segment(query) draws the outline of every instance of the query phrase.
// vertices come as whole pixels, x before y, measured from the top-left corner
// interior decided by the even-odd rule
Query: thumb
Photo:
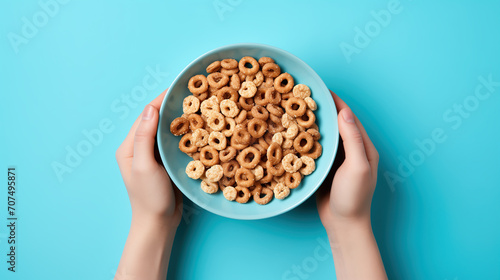
[[[341,110],[339,114],[338,122],[339,126],[339,131],[342,138],[345,152],[346,159],[345,161],[359,166],[363,164],[368,164],[362,136],[361,132],[356,124],[354,116],[350,108],[347,107]]]
[[[157,108],[149,104],[145,108],[142,114],[142,117],[140,122],[135,133],[134,140],[134,153],[133,158],[134,164],[145,167],[151,167],[157,164],[154,155],[154,150],[155,140],[157,129],[159,113]]]

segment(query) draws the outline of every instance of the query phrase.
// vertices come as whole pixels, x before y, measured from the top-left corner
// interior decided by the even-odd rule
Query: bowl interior
[[[336,153],[338,141],[337,113],[331,96],[323,81],[309,66],[292,54],[277,48],[265,45],[255,44],[237,44],[219,48],[202,55],[185,68],[174,81],[167,92],[160,111],[160,118],[157,136],[160,154],[166,169],[172,180],[185,196],[201,207],[209,211],[222,216],[238,219],[260,219],[274,216],[285,212],[295,207],[312,195],[321,184],[330,170]],[[273,58],[283,71],[291,74],[297,84],[305,84],[311,88],[312,97],[318,105],[318,110],[315,111],[320,132],[322,136],[319,141],[323,148],[323,153],[316,161],[316,170],[310,175],[304,177],[299,187],[291,191],[290,196],[283,200],[274,198],[269,204],[262,206],[252,201],[246,204],[242,204],[226,200],[220,191],[215,194],[208,194],[203,192],[200,187],[200,180],[190,179],[185,173],[185,168],[191,158],[179,150],[178,144],[181,137],[174,136],[170,133],[169,126],[173,119],[182,115],[182,101],[190,93],[187,87],[188,82],[191,77],[198,74],[207,75],[205,69],[212,61],[230,58],[238,60],[244,56],[251,56],[257,59],[263,56],[267,56]]]

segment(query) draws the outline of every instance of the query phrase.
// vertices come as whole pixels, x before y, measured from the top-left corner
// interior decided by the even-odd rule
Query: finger
[[[341,110],[338,117],[339,131],[342,138],[346,156],[346,160],[349,164],[353,164],[358,167],[365,167],[369,164],[367,159],[362,135],[355,121],[354,116],[351,110],[348,107]]]
[[[159,116],[159,111],[155,106],[148,104],[145,108],[142,114],[141,120],[136,130],[134,138],[133,149],[133,165],[139,166],[146,169],[157,165],[154,155],[154,150],[157,128]]]

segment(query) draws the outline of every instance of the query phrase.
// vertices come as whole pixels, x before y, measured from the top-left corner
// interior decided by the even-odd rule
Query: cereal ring
[[[256,118],[254,118],[249,121],[247,125],[248,131],[252,137],[257,138],[261,137],[266,133],[268,125],[264,120]]]
[[[313,147],[314,143],[314,141],[312,137],[309,133],[305,132],[300,132],[294,140],[293,146],[297,152],[302,153],[307,153]]]
[[[264,165],[263,168],[263,177],[258,181],[263,184],[271,182],[274,176],[270,173],[269,172],[265,166],[265,163],[260,166]]]
[[[302,84],[298,84],[293,87],[293,96],[296,97],[303,99],[304,99],[311,96],[311,92],[309,87],[306,85]]]
[[[198,75],[191,77],[188,83],[188,88],[191,93],[196,94],[200,94],[207,91],[208,89],[208,83],[207,78],[203,75]]]
[[[220,132],[216,131],[212,131],[209,136],[208,144],[216,149],[220,151],[225,149],[227,144],[227,138]]]
[[[230,177],[230,178],[235,176],[236,172],[240,167],[239,163],[235,160],[231,160],[227,162],[225,162],[222,164],[224,177],[225,176]]]
[[[226,137],[231,137],[233,134],[234,130],[236,126],[236,122],[231,118],[225,118],[225,124],[224,128],[222,132]]]
[[[237,152],[236,148],[232,147],[233,146],[229,146],[219,152],[219,158],[221,162],[227,162],[231,160],[236,157]]]
[[[248,169],[243,167],[240,168],[236,170],[235,178],[236,182],[239,186],[248,188],[254,184],[255,178],[254,174]]]
[[[293,140],[291,139],[284,139],[282,146],[283,149],[289,149],[293,147]],[[282,135],[284,135],[283,133]]]
[[[246,79],[246,75],[240,72],[239,71],[238,76],[241,82],[245,81]]]
[[[239,71],[239,69],[237,68],[231,69],[227,69],[223,68],[219,71],[222,73],[228,76],[230,76],[238,73]]]
[[[265,94],[265,98],[268,102],[270,104],[280,104],[281,102],[281,94],[276,91],[273,87],[266,89]]]
[[[186,172],[187,176],[193,179],[199,179],[203,174],[205,170],[205,167],[202,162],[198,160],[193,160],[195,161],[190,161],[186,167]]]
[[[205,129],[199,128],[192,133],[192,138],[193,142],[196,147],[203,147],[207,145],[209,141],[209,134]]]
[[[285,112],[282,116],[282,126],[286,128],[289,128],[295,121],[293,117],[286,113]]]
[[[265,77],[264,81],[259,88],[260,89],[266,89],[274,86],[274,79],[269,77]]]
[[[210,167],[219,163],[219,156],[218,151],[214,148],[210,146],[206,146],[200,149],[200,160],[206,167]]]
[[[280,68],[277,64],[273,63],[266,63],[262,68],[262,72],[265,77],[274,78],[278,77],[281,73],[281,69]]]
[[[237,91],[239,90],[241,86],[241,82],[239,76],[237,75],[232,75],[229,83],[230,87]]]
[[[192,95],[188,96],[183,100],[183,112],[186,114],[191,114],[197,112],[200,106],[200,100],[194,96]]]
[[[315,160],[308,156],[301,156],[301,159],[303,163],[303,168],[302,166],[299,170],[302,175],[308,175],[312,173],[316,168]]]
[[[246,81],[241,84],[241,88],[239,90],[239,94],[244,97],[247,98],[249,98],[254,97],[257,91],[257,87],[256,86],[253,82],[249,81]]]
[[[242,126],[238,125],[235,130],[232,137],[235,141],[235,143],[247,145],[249,145],[251,140],[251,136],[244,126]]]
[[[234,177],[229,177],[223,176],[221,180],[219,182],[219,187],[222,191],[228,186],[232,186],[236,184]]]
[[[313,128],[309,128],[309,129],[305,131],[308,132],[313,138],[313,140],[318,141],[321,137],[321,135],[318,130]]]
[[[291,148],[287,149],[284,149],[283,152],[283,156],[285,156],[289,154],[292,154],[297,155],[297,151],[295,149]]]
[[[258,105],[257,105],[253,107],[251,111],[251,115],[255,118],[260,119],[265,121],[268,119],[269,115],[269,113],[265,107]]]
[[[264,76],[263,76],[262,72],[258,71],[257,74],[250,76],[246,76],[245,81],[251,81],[256,85],[254,86],[258,87],[263,84],[264,80]]]
[[[289,154],[285,156],[284,156],[282,160],[282,164],[285,171],[290,173],[297,172],[302,166],[302,162],[300,158],[293,154]]]
[[[310,97],[306,97],[305,99],[304,97],[304,101],[305,101],[308,108],[313,111],[317,110],[317,105],[315,101]]]
[[[292,97],[285,103],[285,107],[286,113],[293,117],[299,117],[303,115],[306,111],[307,107],[304,100],[296,97]]]
[[[213,87],[209,86],[208,93],[210,97],[216,95],[216,93],[218,90],[218,88]]]
[[[197,151],[197,147],[194,144],[192,138],[192,134],[190,133],[188,133],[184,135],[179,142],[179,148],[182,152],[187,153],[193,153]]]
[[[206,179],[209,182],[213,182],[213,183],[217,182],[222,178],[223,174],[223,170],[222,166],[217,164],[218,165],[214,165],[208,169],[207,169],[205,173]]]
[[[268,162],[270,162],[270,164],[275,165],[281,162],[283,156],[282,153],[282,149],[280,145],[278,143],[274,142],[269,146],[269,147],[267,150],[267,154],[266,152]]]
[[[238,66],[239,66],[239,68],[240,72],[246,75],[252,75],[256,74],[259,70],[260,66],[258,62],[252,57],[247,56],[240,59]],[[251,66],[251,68],[246,67],[249,63]]]
[[[266,154],[267,152],[267,150],[262,147],[259,143],[255,143],[257,144],[253,144],[253,148],[254,146],[261,154],[261,162],[262,160],[262,156]]]
[[[198,152],[194,153],[193,152],[190,156],[194,159],[192,160],[199,160],[200,158],[200,153]]]
[[[301,173],[300,172],[288,173],[288,172],[285,174],[284,183],[289,189],[294,189],[298,187],[302,179]]]
[[[208,97],[208,93],[206,92],[202,92],[204,93],[194,93],[193,95],[201,101],[199,102],[201,102],[207,99]]]
[[[238,194],[238,192],[235,188],[231,186],[228,186],[223,189],[223,194],[226,199],[230,201],[234,201],[236,198]]]
[[[237,124],[241,124],[243,121],[247,119],[247,111],[245,110],[240,110],[240,112],[236,118],[234,118],[234,119]]]
[[[262,187],[261,191],[259,193],[255,193],[252,198],[256,201],[255,202],[261,205],[265,205],[269,203],[272,200],[273,196],[273,191],[270,189],[266,187]],[[264,195],[263,197],[261,196]]]
[[[215,89],[219,89],[226,85],[229,81],[229,77],[226,75],[219,72],[214,72],[216,73],[212,73],[207,76],[207,79],[209,86],[215,88]]]
[[[241,107],[245,110],[249,111],[253,108],[254,104],[254,102],[253,98],[246,98],[242,96],[239,99],[239,103]]]
[[[201,182],[201,189],[205,192],[211,194],[213,194],[217,192],[219,188],[218,185],[218,184],[212,182],[202,181]]]
[[[294,80],[291,75],[287,73],[284,73],[280,75],[274,80],[274,88],[279,92],[283,94],[291,91],[294,85]]]
[[[266,107],[269,113],[280,118],[282,118],[282,116],[284,113],[283,109],[280,106],[272,104],[268,104]]]
[[[175,136],[179,136],[184,134],[188,132],[189,130],[189,120],[183,117],[178,117],[172,121],[170,125],[170,129],[171,133]]]
[[[316,117],[312,110],[308,109],[307,109],[305,114],[300,117],[296,118],[297,124],[305,128],[309,128],[315,123]]]
[[[282,134],[281,133],[277,133],[272,136],[272,142],[274,142],[278,144],[280,147],[283,143],[284,139]]]
[[[259,138],[258,140],[258,144],[260,144],[266,151],[266,152],[262,154],[264,154],[268,153],[267,152],[268,147],[269,149],[269,143],[266,142],[264,138]]]
[[[223,59],[221,62],[221,66],[226,69],[234,69],[238,67],[238,62],[234,59]]]
[[[200,128],[203,128],[205,122],[201,116],[197,114],[190,114],[187,119],[189,120],[190,128],[193,131]]]
[[[282,126],[281,124],[282,122],[281,123],[281,118],[275,115],[271,114],[269,114],[269,119],[270,121],[279,125]]]
[[[266,162],[267,171],[274,176],[280,176],[284,174],[285,170],[283,166],[282,162],[277,163],[279,164],[273,165],[268,161]],[[261,180],[262,182],[262,179]]]
[[[254,100],[255,104],[262,106],[266,106],[269,102],[266,98],[265,94],[266,90],[264,89],[258,89],[256,95],[255,93]]]
[[[249,200],[251,196],[250,192],[247,188],[240,186],[235,187],[235,189],[237,192],[236,202],[241,203],[247,203]]]
[[[280,122],[274,122],[270,120],[268,122],[268,131],[273,134],[279,133],[285,130],[285,129]]]
[[[272,58],[268,57],[261,57],[258,61],[259,65],[262,66],[268,63],[273,63],[275,62]]]
[[[248,147],[240,151],[240,152],[237,156],[237,160],[241,167],[249,169],[251,169],[255,168],[260,161],[261,157],[261,155],[259,151],[254,147]]]
[[[220,102],[226,99],[232,100],[234,102],[238,102],[238,100],[239,96],[237,91],[230,87],[223,87],[217,91],[216,94],[218,102]]]
[[[264,176],[264,170],[262,166],[261,165],[257,165],[254,169],[251,169],[252,174],[253,173],[255,177],[255,181],[257,181],[261,180]]]
[[[283,199],[289,196],[290,192],[290,189],[282,183],[277,183],[274,187],[274,194],[277,199]]]
[[[322,148],[321,143],[320,145],[318,141],[315,141],[313,147],[306,153],[301,154],[301,156],[307,156],[313,159],[317,159],[322,153]]]
[[[209,73],[211,73],[219,71],[221,67],[221,62],[219,61],[215,61],[213,62],[206,68],[206,72]]]
[[[220,113],[218,113],[212,112],[209,117],[208,115],[207,125],[212,129],[215,131],[220,131],[224,128],[225,124],[225,120],[224,116]]]
[[[234,137],[231,137],[230,140],[230,146],[232,146],[238,150],[242,150],[249,146],[249,144],[239,143],[236,142]]]
[[[220,109],[218,101],[216,97],[210,97],[210,98],[201,102],[200,110],[201,110],[202,115],[207,116],[207,118],[211,111],[212,112],[220,113]]]
[[[234,101],[227,99],[225,99],[221,101],[220,106],[221,113],[227,117],[229,117],[233,118],[237,116],[239,112],[239,110],[237,105]]]
[[[260,193],[262,189],[262,185],[260,183],[256,182],[252,186],[248,188],[252,196],[256,193],[257,193],[261,194]]]

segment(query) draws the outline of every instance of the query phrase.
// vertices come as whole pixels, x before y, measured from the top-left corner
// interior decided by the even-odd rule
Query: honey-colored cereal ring
[[[214,165],[206,170],[205,175],[207,181],[210,182],[215,183],[219,181],[223,176],[223,170],[222,166],[217,164],[218,165]]]
[[[238,62],[234,59],[223,59],[221,62],[221,66],[225,69],[234,69],[238,67]]]
[[[270,162],[270,164],[275,165],[281,162],[283,156],[281,147],[278,143],[274,142],[269,146],[269,147],[266,154],[268,162]]]
[[[253,196],[253,200],[254,198],[255,202],[261,205],[265,205],[269,203],[272,200],[273,196],[273,191],[270,189],[266,187],[262,187],[260,193],[255,193]]]
[[[307,153],[313,147],[314,143],[314,141],[312,137],[309,133],[305,132],[300,132],[294,140],[293,146],[297,152],[302,153]]]
[[[282,116],[281,121],[282,119],[282,126],[286,128],[289,128],[295,121],[295,119],[293,117],[286,113],[285,112]]]
[[[283,199],[289,196],[290,192],[290,189],[282,183],[277,183],[274,187],[274,194],[277,199]]]
[[[197,147],[194,144],[192,140],[192,134],[190,133],[188,133],[184,135],[179,142],[179,148],[182,152],[187,153],[193,153],[197,151]]]
[[[254,119],[255,118],[260,119],[265,121],[268,119],[269,115],[269,113],[265,107],[258,105],[257,105],[252,108],[251,113]]]
[[[264,177],[264,170],[262,166],[261,165],[257,165],[254,169],[251,169],[251,171],[254,175],[255,176],[255,180],[256,182],[260,180]]]
[[[274,176],[281,176],[285,171],[285,169],[283,167],[282,162],[279,163],[275,165],[272,165],[270,161],[267,161],[266,164],[267,171]]]
[[[215,89],[219,89],[226,85],[229,81],[229,77],[226,75],[219,72],[214,72],[216,73],[212,73],[207,76],[207,79],[209,86],[215,88]]]
[[[303,165],[299,170],[302,175],[308,175],[312,173],[316,168],[315,160],[308,156],[301,156],[301,159],[303,163]]]
[[[249,169],[242,167],[238,169],[237,170],[235,176],[236,184],[237,182],[238,186],[245,187],[247,188],[253,185],[255,181],[255,176]]]
[[[234,89],[230,87],[223,87],[217,91],[216,94],[218,102],[220,102],[226,99],[232,100],[234,102],[238,102],[239,95],[237,91]]]
[[[247,119],[247,111],[245,110],[240,110],[240,112],[237,117],[234,118],[234,119],[237,124],[241,124],[243,121]]]
[[[281,124],[281,118],[273,114],[269,114],[269,120],[275,123],[280,124]]]
[[[281,73],[281,69],[277,64],[273,63],[267,63],[263,66],[262,67],[262,72],[265,77],[274,78],[278,77]]]
[[[282,147],[284,149],[289,149],[293,147],[293,140],[291,139],[287,139],[285,138],[283,142]],[[282,135],[284,135],[283,133]]]
[[[239,90],[241,86],[241,82],[239,76],[237,75],[232,75],[229,83],[230,87],[237,91]]]
[[[236,158],[241,167],[249,169],[251,169],[255,168],[260,161],[261,157],[261,155],[259,151],[254,147],[251,146],[244,149],[238,154]]]
[[[232,186],[236,184],[234,177],[230,177],[224,176],[223,177],[219,182],[219,188],[222,190],[224,190],[226,186]]]
[[[239,112],[239,109],[237,105],[234,101],[227,99],[225,99],[220,102],[220,107],[221,113],[227,117],[233,118],[237,116]]]
[[[297,172],[302,166],[302,162],[300,158],[299,158],[294,154],[287,154],[287,155],[283,157],[282,162],[283,167],[285,171],[290,173]]]
[[[261,159],[262,157],[262,155],[266,155],[267,151],[267,149],[265,149],[258,143],[256,143],[251,146],[255,147],[261,154]],[[262,162],[262,159],[261,160]]]
[[[284,139],[282,134],[281,133],[277,133],[272,136],[272,142],[274,142],[278,144],[280,147],[283,143]]]
[[[198,152],[194,153],[193,152],[190,156],[194,159],[192,160],[199,160],[200,158],[200,153]]]
[[[293,87],[293,96],[296,97],[303,99],[304,99],[311,96],[311,92],[309,87],[306,85],[302,84],[298,84]]]
[[[290,74],[286,73],[281,73],[274,81],[274,88],[279,92],[283,94],[291,91],[294,85],[294,80]]]
[[[259,182],[255,182],[252,186],[248,188],[252,196],[256,193],[260,193],[262,189],[262,185]]]
[[[307,107],[304,100],[296,97],[292,97],[285,103],[285,107],[286,113],[293,117],[299,117],[303,115],[306,111]]]
[[[268,63],[273,63],[275,62],[272,58],[268,57],[261,57],[258,61],[258,62],[261,67]]]
[[[205,146],[208,144],[209,138],[209,134],[205,129],[199,128],[192,132],[192,139],[195,146],[200,148]]]
[[[227,144],[227,138],[220,132],[216,131],[212,131],[209,136],[208,144],[216,149],[216,150],[221,151],[225,149]]]
[[[213,147],[209,146],[206,146],[200,149],[200,160],[206,167],[210,167],[219,163],[219,155],[217,150]]]
[[[237,154],[237,149],[231,146],[227,146],[223,151],[222,149],[219,153],[219,158],[221,162],[228,162],[235,158]]]
[[[281,106],[284,108],[287,101],[292,97],[293,97],[293,96],[292,92],[288,92],[290,93],[282,94],[281,98],[282,98],[281,102]]]
[[[172,121],[170,125],[170,129],[171,133],[175,136],[179,136],[185,134],[189,131],[189,120],[183,117],[178,117]]]
[[[237,73],[239,74],[237,74],[241,82],[245,81],[246,79],[246,75],[240,72]]]
[[[261,167],[263,164],[263,172],[264,170],[263,177],[258,181],[263,184],[271,182],[274,176],[275,175],[270,174],[266,167],[266,164],[261,162]]]
[[[282,125],[282,124],[278,122],[278,123],[271,121],[273,120],[268,120],[268,131],[273,134],[278,133],[279,133],[285,130],[285,129]]]
[[[204,181],[201,181],[200,185],[202,190],[207,193],[212,194],[217,192],[219,188],[217,183]]]
[[[192,95],[191,95],[184,98],[183,103],[183,112],[186,114],[190,114],[194,113],[198,111],[200,106],[200,100],[194,96]]]
[[[225,120],[224,116],[220,113],[216,113],[214,112],[208,116],[207,123],[208,126],[215,131],[220,131],[224,128],[225,124]]]
[[[231,137],[230,140],[230,145],[237,149],[238,150],[242,150],[247,147],[249,146],[249,144],[239,143],[236,142],[234,137]]]
[[[200,115],[196,114],[190,114],[187,119],[189,120],[189,129],[190,127],[191,131],[195,131],[196,129],[203,128],[203,127],[205,123],[203,119]]]
[[[252,137],[257,138],[261,137],[266,133],[268,125],[267,124],[264,120],[256,118],[254,118],[249,121],[247,125],[248,129],[248,131]]]
[[[269,100],[267,100],[265,95],[266,89],[258,89],[257,92],[254,97],[254,101],[256,105],[262,106],[266,106],[269,102]]]
[[[228,76],[230,76],[238,73],[239,71],[239,69],[237,68],[231,69],[227,69],[223,68],[219,71],[222,73]]]
[[[247,203],[249,200],[251,196],[250,192],[247,187],[238,186],[234,188],[237,192],[236,202],[241,203]]]
[[[224,128],[222,132],[226,137],[230,137],[233,135],[235,127],[236,127],[236,122],[231,118],[227,118],[226,116],[225,120],[225,124]]]
[[[280,118],[281,118],[284,113],[283,109],[279,106],[274,104],[267,104],[266,108],[270,114],[274,115]]]
[[[208,89],[208,83],[207,78],[203,75],[199,74],[201,75],[196,75],[190,78],[189,82],[188,83],[188,88],[191,93],[196,94],[200,94],[207,91]]]
[[[308,132],[313,138],[313,140],[318,141],[321,137],[321,135],[318,130],[313,128],[310,128],[305,131]]]
[[[257,91],[257,88],[255,84],[251,81],[246,81],[242,83],[240,88],[238,92],[239,92],[240,95],[246,98],[249,98],[254,97]]]
[[[264,80],[264,77],[261,71],[260,70],[257,74],[250,76],[246,76],[245,81],[251,81],[256,85],[254,86],[258,87],[263,84]]]
[[[288,173],[288,172],[285,174],[284,183],[289,189],[294,189],[298,187],[302,179],[302,176],[300,172]]]
[[[287,149],[283,149],[283,156],[285,156],[289,154],[292,154],[297,155],[297,151],[293,148],[289,148]]]
[[[312,110],[308,109],[307,109],[305,114],[300,117],[296,118],[297,124],[305,128],[309,128],[315,123],[316,117]]]
[[[313,159],[317,159],[322,153],[322,148],[321,143],[320,145],[318,141],[315,141],[313,146],[310,151],[306,152],[308,153],[301,154],[301,156],[307,156]]]
[[[313,111],[317,110],[317,105],[315,101],[310,97],[306,97],[305,99],[304,97],[304,101],[305,101],[308,108]]]
[[[193,179],[198,179],[202,176],[205,171],[205,167],[201,161],[197,160],[192,160],[194,161],[189,162],[187,166],[186,167],[186,172],[187,176]]]
[[[223,189],[223,194],[226,199],[230,201],[234,201],[237,197],[238,196],[238,192],[235,188],[231,186],[228,186]]]
[[[269,104],[280,104],[281,102],[281,94],[278,92],[272,87],[271,88],[267,88],[265,92],[265,99],[267,100]]]
[[[266,89],[274,86],[274,78],[266,77],[265,77],[264,81],[259,88],[260,89]]]
[[[259,70],[260,66],[258,62],[253,58],[248,56],[241,58],[238,65],[239,67],[240,72],[246,75],[252,75],[256,74]],[[248,63],[251,64],[252,67],[251,68],[247,68],[246,64]]]
[[[200,110],[202,114],[203,115],[208,117],[211,111],[212,112],[220,113],[220,109],[218,99],[217,101],[217,97],[211,97],[201,102]]]
[[[208,93],[206,92],[202,92],[204,93],[193,93],[194,96],[200,100],[200,102],[201,102],[207,99],[208,97]]]
[[[253,108],[254,104],[254,102],[253,98],[246,98],[242,96],[240,96],[239,99],[239,103],[241,107],[245,110],[249,111]]]
[[[212,62],[208,67],[207,65],[206,71],[207,73],[211,73],[219,71],[221,67],[221,62],[219,61],[216,61]]]
[[[235,176],[236,172],[240,167],[239,163],[235,160],[231,160],[227,162],[225,162],[222,164],[224,176],[229,177],[231,178]]]
[[[241,144],[249,145],[251,140],[251,136],[244,126],[237,125],[237,126],[233,134],[232,139],[234,139],[236,143]]]

